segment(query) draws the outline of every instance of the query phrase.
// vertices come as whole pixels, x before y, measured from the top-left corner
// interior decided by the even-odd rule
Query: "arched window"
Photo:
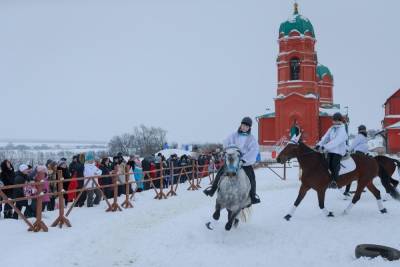
[[[290,61],[290,80],[299,80],[300,76],[300,60],[297,58],[292,58]]]

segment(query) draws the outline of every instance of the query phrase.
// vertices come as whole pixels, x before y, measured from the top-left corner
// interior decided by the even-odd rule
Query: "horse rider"
[[[332,181],[330,187],[333,188],[337,188],[337,179],[339,175],[340,167],[340,162],[342,158],[346,153],[347,149],[346,142],[348,138],[345,127],[343,118],[342,114],[338,112],[333,115],[333,124],[326,133],[317,144],[315,148],[320,151],[326,153],[327,151],[327,156],[329,168],[331,172],[331,177]]]
[[[352,142],[352,143],[348,150],[351,153],[366,155],[368,152],[367,130],[365,125],[362,125],[358,126],[358,133],[357,135]],[[346,196],[350,196],[349,190],[350,192],[351,182],[350,184],[346,186],[345,192],[343,194]]]
[[[224,147],[233,146],[231,145],[237,146],[240,150],[242,154],[242,167],[248,177],[250,181],[251,187],[250,193],[251,203],[254,204],[260,203],[260,199],[256,193],[256,183],[255,174],[252,166],[256,161],[257,156],[259,152],[259,149],[257,141],[251,133],[252,121],[251,117],[246,117],[242,119],[241,124],[238,130],[229,136],[224,142]],[[212,197],[218,188],[219,182],[221,177],[224,173],[224,167],[221,167],[216,176],[211,187],[206,188],[203,192],[208,196]]]
[[[367,154],[368,152],[368,148],[367,131],[366,126],[362,125],[361,125],[359,126],[358,127],[358,133],[354,140],[349,148],[349,152],[354,153],[352,152],[356,153]]]

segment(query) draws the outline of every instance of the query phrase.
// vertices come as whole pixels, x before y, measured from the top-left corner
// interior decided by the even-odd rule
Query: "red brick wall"
[[[308,144],[311,145],[315,144],[319,137],[318,123],[319,113],[319,103],[317,99],[309,98],[305,98],[299,95],[294,94],[287,97],[283,99],[275,99],[276,122],[275,135],[279,140],[283,136],[289,137],[291,127],[295,119],[298,123],[302,132],[303,141]]]
[[[260,118],[258,124],[259,122],[259,130],[258,134],[259,144],[262,145],[275,145],[277,141],[277,139],[275,136],[275,118]]]
[[[400,151],[400,129],[388,129],[387,140],[388,138],[388,152],[391,153],[399,153]]]

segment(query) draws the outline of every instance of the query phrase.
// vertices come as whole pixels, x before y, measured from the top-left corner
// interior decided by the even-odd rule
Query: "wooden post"
[[[130,193],[129,192],[130,187],[129,178],[129,168],[127,163],[125,166],[125,182],[126,196],[125,200],[121,205],[122,207],[127,208],[133,208],[133,204],[130,202],[129,197]]]
[[[169,171],[170,169],[171,181],[171,186],[170,190],[167,194],[167,196],[172,195],[170,196],[175,196],[177,195],[174,189],[174,167],[172,163],[173,162],[170,162]]]
[[[42,200],[43,196],[42,187],[44,183],[44,182],[42,179],[40,182],[40,186],[38,186],[38,194],[36,198],[36,220],[33,225],[33,228],[29,228],[28,231],[38,232],[41,230],[45,231],[43,232],[48,232],[48,228],[42,220]]]
[[[167,196],[163,191],[164,180],[163,167],[163,162],[161,159],[160,164],[160,178],[159,176],[160,182],[160,190],[157,194],[155,198],[156,199],[160,199],[158,200],[165,199],[167,198]]]
[[[76,197],[71,205],[68,210],[65,216],[68,217],[72,210],[75,206],[76,202],[77,203],[84,191],[86,191],[86,188],[90,180],[91,179],[87,179],[85,182],[85,179],[83,179],[83,183],[84,183],[82,188],[77,190],[80,190],[79,194],[77,194],[77,197]],[[77,177],[77,179],[83,178],[84,177]]]
[[[190,185],[188,189],[186,190],[198,190],[198,189],[195,183],[195,171],[196,163],[193,159],[192,162],[192,173],[191,177],[193,178],[189,179],[189,181]]]
[[[18,212],[17,213],[25,222],[29,227],[28,231],[31,228],[33,228],[33,225],[16,206],[16,202],[15,204],[14,201],[8,198],[0,188],[0,196],[3,200],[3,202],[10,205],[14,210],[14,212]],[[23,185],[21,185],[20,187],[21,189]]]
[[[69,221],[64,215],[64,201],[63,186],[63,182],[64,178],[62,172],[62,170],[58,170],[57,175],[58,179],[57,180],[58,191],[59,207],[59,215],[57,219],[55,220],[51,226],[52,227],[59,225],[60,228],[62,228],[63,224],[65,224],[69,227],[71,227],[71,225]]]
[[[197,160],[195,161],[196,169],[196,188],[199,189],[201,188],[200,183],[202,178],[204,165],[202,166],[200,166],[201,169],[202,167],[201,171],[199,171],[199,165]],[[200,178],[199,176],[200,173]]]
[[[118,210],[118,211],[122,211],[122,210],[118,203],[118,188],[117,179],[118,173],[115,169],[114,171],[116,172],[112,177],[114,188],[113,186],[114,191],[114,195],[113,202],[110,207],[105,211],[107,212],[114,212]]]

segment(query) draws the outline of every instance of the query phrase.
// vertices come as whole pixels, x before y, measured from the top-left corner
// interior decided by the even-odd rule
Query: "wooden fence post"
[[[118,203],[118,187],[117,180],[118,172],[116,172],[112,177],[112,179],[114,187],[113,186],[114,192],[113,191],[114,195],[113,202],[111,205],[106,211],[107,212],[114,212],[118,210],[118,211],[122,211],[122,210]],[[116,171],[115,169],[114,171]]]
[[[189,179],[189,181],[190,185],[188,189],[186,190],[198,190],[198,189],[195,183],[195,175],[196,161],[192,160],[192,173],[191,177],[193,178]]]
[[[64,215],[64,199],[63,188],[64,178],[62,172],[62,170],[58,170],[57,175],[58,179],[57,180],[58,191],[59,207],[59,215],[57,219],[55,220],[51,226],[52,227],[59,225],[60,228],[62,228],[63,224],[65,224],[69,227],[71,227],[71,225],[69,221]]]
[[[199,166],[198,161],[195,161],[196,167],[196,185],[197,189],[200,189],[201,187],[200,185],[203,173],[203,170],[205,165],[201,166],[200,165],[201,170],[199,170]],[[200,174],[200,178],[199,176]]]
[[[171,188],[169,192],[168,191],[167,196],[171,195],[172,196],[177,196],[177,195],[174,189],[174,182],[175,180],[174,175],[175,177],[174,170],[174,166],[171,160],[169,170],[170,170],[171,182]]]
[[[36,220],[33,225],[33,228],[29,228],[28,231],[38,232],[41,230],[45,231],[43,232],[48,232],[48,228],[42,220],[42,203],[43,193],[44,195],[42,188],[44,184],[44,180],[41,180],[38,189],[36,200]]]
[[[133,208],[133,204],[130,202],[129,198],[130,192],[129,194],[130,189],[129,176],[129,166],[127,163],[125,166],[125,184],[126,196],[125,201],[120,205],[123,207],[127,209],[128,208]]]
[[[167,199],[167,195],[163,192],[164,181],[162,180],[164,180],[164,176],[163,172],[164,172],[163,166],[163,162],[161,159],[160,164],[160,178],[159,176],[160,182],[160,190],[157,194],[155,198],[155,199],[159,199],[159,200],[163,199]]]

